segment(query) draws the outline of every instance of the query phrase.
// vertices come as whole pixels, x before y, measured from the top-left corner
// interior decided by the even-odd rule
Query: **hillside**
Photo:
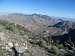
[[[27,50],[27,43],[28,37],[32,36],[31,35],[31,31],[30,33],[26,28],[25,30],[22,26],[12,23],[11,23],[7,21],[0,20],[0,56],[9,56],[7,55],[12,56],[16,55],[15,54],[15,50],[11,48],[15,48],[16,50],[20,52],[24,52],[25,50],[26,48]],[[21,50],[18,49],[23,49]]]
[[[37,14],[27,15],[22,14],[18,13],[11,13],[13,14],[4,15],[0,17],[0,19],[4,20],[8,20],[16,23],[22,25],[26,28],[30,30],[31,31],[36,31],[37,29],[41,30],[39,29],[45,27],[49,25],[53,25],[59,22],[61,20],[56,20],[51,18],[51,17],[44,15]]]
[[[74,35],[75,31],[75,24],[74,22],[66,21],[60,19],[56,19],[45,15],[31,14],[33,15],[28,15],[13,13],[15,14],[12,14],[0,16],[0,56],[75,56],[75,33]]]

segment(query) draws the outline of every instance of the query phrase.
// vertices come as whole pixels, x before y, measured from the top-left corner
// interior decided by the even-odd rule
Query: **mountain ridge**
[[[8,14],[10,15],[6,15],[0,16],[0,48],[1,46],[0,51],[1,49],[0,54],[0,55],[7,56],[5,55],[14,56],[12,55],[16,56],[20,56],[18,55],[23,56],[75,56],[75,37],[74,39],[75,33],[74,35],[75,31],[75,22],[66,21],[59,19],[58,20],[55,18],[50,17],[48,16],[42,15],[38,15],[34,14],[32,15],[16,14],[18,15],[14,14]]]
[[[5,16],[0,16],[0,20],[1,18],[5,20],[9,20],[10,22],[10,20],[14,22],[19,24],[19,23],[28,27],[29,26],[29,28],[33,28],[35,25],[37,29],[38,27],[36,26],[40,26],[39,27],[47,25],[47,26],[51,24],[51,25],[55,24],[60,21],[63,21],[58,19],[52,18],[46,15],[34,14],[28,15],[22,14],[18,13],[20,14],[16,13],[11,13],[13,14],[9,14]],[[27,23],[28,25],[26,25]],[[36,30],[36,29],[35,28],[35,30]]]

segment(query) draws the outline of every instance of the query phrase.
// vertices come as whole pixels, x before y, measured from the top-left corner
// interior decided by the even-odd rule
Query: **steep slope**
[[[45,27],[49,25],[53,25],[59,22],[61,20],[56,20],[51,18],[51,17],[45,15],[41,15],[37,14],[27,15],[15,13],[11,14],[6,15],[8,16],[4,15],[6,16],[1,16],[0,19],[8,20],[16,23],[22,25],[26,28],[30,30],[31,31],[36,31],[37,29],[41,30],[39,29]]]

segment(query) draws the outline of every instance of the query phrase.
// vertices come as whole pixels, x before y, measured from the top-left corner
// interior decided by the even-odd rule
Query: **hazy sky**
[[[51,16],[65,17],[70,17],[75,18],[75,0],[0,0],[0,13],[4,13],[9,12],[7,13],[12,12],[10,13],[14,12],[13,13],[15,12],[29,14],[36,13],[41,14],[45,14]]]

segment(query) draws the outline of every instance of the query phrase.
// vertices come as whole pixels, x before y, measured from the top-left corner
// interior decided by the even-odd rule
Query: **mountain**
[[[20,14],[16,13],[11,13],[13,14],[4,15],[0,17],[0,19],[4,20],[8,20],[16,23],[22,25],[26,28],[30,30],[31,31],[36,31],[37,29],[41,30],[39,29],[49,25],[53,25],[59,22],[61,20],[57,20],[45,15],[36,14],[28,15],[21,14],[19,13]]]
[[[75,56],[75,37],[74,39],[75,35],[75,22],[62,20],[61,18],[59,19],[60,18],[51,17],[46,15],[36,14],[27,15],[19,13],[11,13],[13,14],[1,15],[0,18],[0,56]]]

